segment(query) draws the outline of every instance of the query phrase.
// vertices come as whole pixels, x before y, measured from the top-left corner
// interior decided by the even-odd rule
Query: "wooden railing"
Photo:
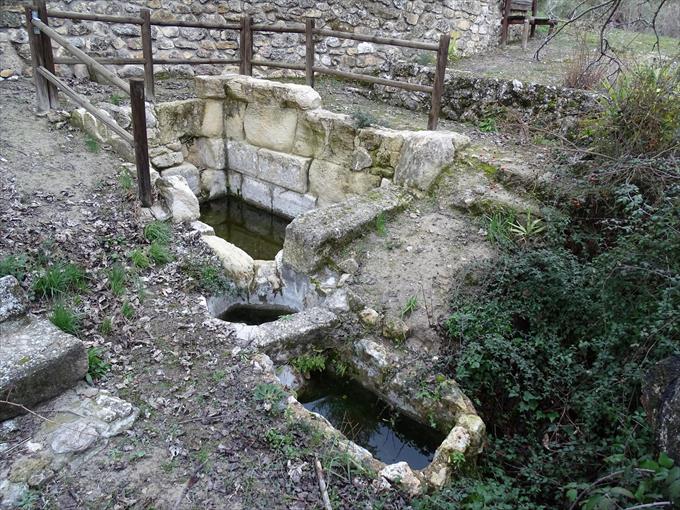
[[[34,79],[36,88],[38,113],[45,113],[58,106],[58,89],[94,116],[134,148],[138,185],[138,196],[143,206],[148,207],[152,205],[152,199],[146,126],[145,93],[143,80],[133,80],[126,82],[81,50],[72,45],[68,40],[49,27],[45,0],[37,0],[33,8],[25,7],[26,25],[30,45]],[[121,128],[118,124],[56,76],[51,40],[58,43],[75,58],[76,62],[91,66],[107,81],[120,89],[130,97],[132,114],[132,134]]]
[[[246,75],[252,75],[253,66],[258,66],[305,71],[307,85],[314,87],[316,73],[340,78],[431,94],[431,106],[428,122],[428,129],[436,130],[440,112],[450,40],[450,34],[441,35],[438,43],[417,41],[316,28],[314,19],[307,18],[304,24],[278,25],[254,24],[251,15],[243,15],[238,23],[228,22],[168,21],[152,19],[149,9],[141,9],[139,16],[117,16],[48,10],[44,7],[45,1],[35,3],[41,21],[48,25],[48,17],[75,20],[87,20],[140,26],[142,45],[142,58],[129,58],[107,57],[95,59],[99,64],[114,65],[140,64],[144,66],[144,79],[147,100],[155,99],[153,65],[190,64],[238,64],[240,73]],[[315,61],[315,37],[331,37],[436,52],[436,65],[433,85],[416,84],[334,69],[317,65]],[[166,26],[238,31],[239,49],[239,58],[198,58],[184,59],[154,58],[151,37],[151,26]],[[254,37],[255,32],[270,33],[296,33],[305,35],[306,56],[304,64],[254,59]],[[66,39],[60,36],[61,40],[49,35],[67,49],[76,58],[58,58],[53,60],[53,64],[70,64],[81,63],[80,57],[68,48]]]

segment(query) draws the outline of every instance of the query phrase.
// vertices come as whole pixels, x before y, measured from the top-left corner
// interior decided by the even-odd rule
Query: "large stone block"
[[[151,162],[154,167],[158,169],[164,169],[181,164],[184,159],[183,155],[181,151],[172,151],[166,150],[161,153],[151,158]]]
[[[184,177],[189,187],[194,194],[198,195],[200,191],[200,185],[199,171],[197,167],[190,163],[187,162],[180,165],[166,169],[161,172],[161,176],[165,177],[176,176],[178,175]]]
[[[174,176],[160,178],[156,181],[156,185],[168,209],[172,215],[172,221],[176,223],[197,220],[200,216],[200,210],[198,200],[191,190],[185,178],[179,175]]]
[[[277,82],[238,75],[227,75],[222,77],[227,97],[246,102],[264,104],[299,110],[311,110],[321,107],[321,99],[318,93],[310,87],[303,85]]]
[[[259,155],[258,148],[248,143],[231,140],[227,140],[226,147],[227,168],[249,176],[257,177],[259,164]]]
[[[194,80],[196,93],[199,98],[210,99],[222,99],[226,98],[226,95],[223,76],[196,76]]]
[[[295,137],[295,141],[292,151],[298,155],[320,159],[341,165],[351,165],[355,148],[355,140],[357,132],[353,119],[347,115],[339,114],[323,110],[313,110],[300,116]]]
[[[258,178],[263,181],[277,185],[303,194],[307,191],[308,173],[311,159],[273,151],[266,149],[260,149],[258,152]]]
[[[226,275],[232,278],[239,287],[245,288],[249,287],[254,277],[254,261],[249,255],[239,248],[223,239],[216,236],[202,236],[201,238],[210,248],[222,262]]]
[[[221,169],[226,168],[226,162],[225,141],[221,138],[198,138],[195,143],[197,163],[204,168]]]
[[[246,109],[244,121],[245,140],[254,145],[282,152],[291,152],[298,120],[298,115],[296,110],[288,108],[277,108],[270,105],[264,105],[256,103],[249,103]]]
[[[245,140],[244,121],[245,113],[247,104],[243,102],[231,100],[226,100],[223,107],[224,113],[224,131],[226,138],[233,140]]]
[[[243,176],[239,173],[230,169],[227,172],[227,180],[228,192],[231,194],[235,194],[240,195],[242,187]]]
[[[374,224],[376,217],[382,213],[388,214],[408,204],[409,198],[396,186],[387,186],[373,190],[362,196],[352,197],[341,203],[329,207],[316,209],[298,216],[287,226],[283,252],[283,261],[300,272],[311,273],[322,266],[332,254],[336,253],[352,239],[364,232],[368,226]]]
[[[291,219],[296,217],[305,212],[312,210],[316,207],[317,198],[309,194],[302,194],[281,188],[274,187],[272,194],[272,209],[275,213]]]
[[[202,136],[209,137],[222,137],[224,133],[223,106],[223,102],[216,100],[205,100],[204,115],[201,130]]]
[[[318,205],[322,207],[343,201],[347,196],[347,182],[350,172],[349,168],[321,160],[316,159],[311,162],[309,173],[309,192],[318,198]]]
[[[241,195],[244,200],[258,206],[271,210],[272,206],[271,185],[243,174],[241,189]]]
[[[47,320],[29,315],[21,318],[0,323],[0,392],[1,398],[29,407],[57,395],[75,384],[84,377],[88,369],[88,357],[84,344],[74,336],[64,333]],[[0,403],[0,421],[10,418],[23,412],[21,408]]]
[[[404,142],[399,161],[395,169],[394,182],[424,191],[428,191],[444,167],[448,166],[453,162],[457,147],[462,147],[468,143],[467,137],[456,133],[424,131],[422,132],[411,132],[405,133]]]
[[[171,143],[184,136],[200,136],[203,122],[205,102],[200,99],[191,99],[178,101],[158,103],[156,106],[156,114],[159,132],[157,138],[158,143],[163,144]]]

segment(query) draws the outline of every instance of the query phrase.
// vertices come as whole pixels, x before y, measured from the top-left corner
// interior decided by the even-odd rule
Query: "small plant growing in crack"
[[[270,413],[275,413],[279,411],[279,402],[288,395],[286,393],[282,388],[277,385],[269,383],[261,383],[256,386],[253,395],[255,400],[263,403],[264,410]]]
[[[291,361],[291,365],[299,371],[304,377],[308,378],[312,372],[322,372],[326,367],[326,357],[322,354],[316,354],[312,355],[301,355]]]

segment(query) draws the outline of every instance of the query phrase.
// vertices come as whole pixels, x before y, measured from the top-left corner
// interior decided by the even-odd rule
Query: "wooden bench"
[[[557,24],[557,20],[546,17],[537,17],[537,0],[505,0],[501,30],[501,44],[506,45],[510,25],[523,24],[524,28],[522,44],[525,49],[529,38],[534,36],[536,25],[548,25],[551,32]]]

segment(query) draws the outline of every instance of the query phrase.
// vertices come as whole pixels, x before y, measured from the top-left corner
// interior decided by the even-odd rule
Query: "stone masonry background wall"
[[[328,0],[320,2],[301,0],[246,1],[238,0],[61,0],[48,2],[48,9],[117,15],[137,14],[142,7],[152,8],[152,17],[166,20],[234,21],[244,12],[251,12],[256,22],[271,23],[279,22],[302,23],[306,15],[316,18],[318,27],[361,33],[411,39],[436,41],[441,33],[451,32],[459,55],[469,55],[496,46],[500,21],[500,0]],[[233,58],[239,49],[237,32],[173,27],[152,27],[154,54],[157,58]],[[49,23],[79,48],[98,56],[137,58],[141,56],[141,40],[138,26],[52,19]],[[317,61],[326,66],[347,70],[370,71],[386,60],[405,58],[425,63],[434,59],[434,53],[409,50],[333,38],[324,38],[317,43]],[[256,58],[303,63],[304,59],[304,36],[300,34],[273,34],[257,33],[254,41]],[[23,26],[24,19],[23,8],[30,0],[1,0],[0,5],[0,45],[10,42],[25,61],[29,60],[28,38]],[[188,75],[214,73],[222,70],[213,66],[157,66],[157,71],[181,72]],[[116,66],[116,70],[123,76],[141,75],[141,68],[134,66]],[[84,73],[84,65],[75,72]],[[64,54],[60,48],[56,55]]]

